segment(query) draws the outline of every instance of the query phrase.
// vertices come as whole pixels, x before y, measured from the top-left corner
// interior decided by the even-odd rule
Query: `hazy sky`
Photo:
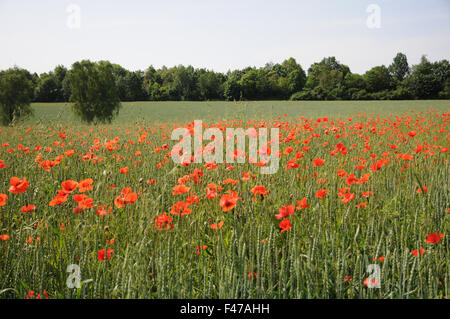
[[[450,0],[413,1],[409,0],[330,0],[326,1],[274,0],[201,0],[119,1],[105,0],[75,1],[53,0],[0,0],[0,70],[16,65],[38,73],[49,71],[59,64],[69,67],[74,62],[81,59],[108,60],[131,70],[144,69],[150,65],[157,67],[182,64],[222,71],[250,66],[262,66],[267,62],[281,62],[292,55],[307,70],[310,65],[326,56],[335,56],[341,62],[349,66],[353,72],[362,73],[374,66],[383,64],[388,65],[397,52],[405,52],[411,65],[418,63],[422,54],[427,54],[430,60],[450,59]],[[371,3],[380,7],[380,28],[369,28],[366,21],[372,13],[365,12]],[[80,9],[78,29],[76,9],[69,11],[71,3]]]

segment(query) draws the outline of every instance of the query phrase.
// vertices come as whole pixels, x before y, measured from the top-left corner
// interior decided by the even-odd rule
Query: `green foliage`
[[[389,67],[389,71],[395,81],[400,82],[404,80],[410,73],[410,69],[408,63],[406,55],[402,53],[398,53],[394,58],[393,62]]]
[[[0,72],[0,119],[3,125],[8,125],[28,115],[32,114],[32,110],[30,104],[33,94],[33,84],[30,73],[26,70],[15,67]]]
[[[449,62],[445,60],[433,63],[428,60],[426,56],[422,56],[421,61],[418,65],[413,66],[411,76],[407,80],[407,85],[415,97],[421,99],[431,99],[439,97],[439,92],[445,89],[445,82],[449,79],[450,71]]]
[[[391,75],[389,72],[388,68],[384,66],[378,66],[373,68],[365,73],[364,77],[366,82],[367,91],[373,93],[391,89],[393,80]]]
[[[37,101],[48,102],[62,102],[67,100],[70,96],[70,92],[71,91],[67,92],[68,86],[63,84],[66,78],[67,70],[64,66],[59,65],[52,72],[46,73],[41,74],[37,82],[34,99]]]
[[[300,64],[292,57],[280,63],[268,63],[262,67],[249,67],[224,73],[180,65],[169,68],[164,66],[159,69],[150,66],[144,71],[130,71],[117,64],[112,64],[112,72],[120,101],[197,101],[220,100],[234,101],[241,100],[316,100],[396,99],[447,99],[450,91],[448,83],[450,64],[446,59],[432,63],[424,57],[418,65],[409,66],[406,55],[398,53],[389,66],[376,66],[362,75],[351,72],[348,66],[341,63],[334,57],[327,57],[309,67],[307,76]],[[35,88],[33,101],[42,102],[56,102],[69,101],[71,93],[70,77],[67,70],[62,66],[58,66],[49,73],[26,75]]]
[[[74,63],[69,74],[71,93],[70,100],[73,102],[72,107],[74,112],[81,120],[89,123],[106,122],[111,122],[114,117],[118,114],[121,105],[119,98],[113,73],[113,66],[108,62],[102,61],[95,63],[88,60]]]

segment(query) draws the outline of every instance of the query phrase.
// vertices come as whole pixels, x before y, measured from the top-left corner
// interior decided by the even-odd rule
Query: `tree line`
[[[389,66],[382,65],[374,67],[363,74],[352,73],[349,67],[337,61],[335,57],[328,57],[310,66],[306,73],[293,57],[279,64],[269,63],[260,68],[250,67],[223,73],[181,65],[168,68],[164,66],[158,70],[151,66],[144,71],[130,71],[117,64],[106,61],[93,62],[86,60],[74,63],[69,70],[60,64],[52,71],[38,75],[21,68],[15,67],[0,72],[0,119],[5,125],[32,112],[29,102],[72,102],[73,112],[87,122],[105,121],[110,122],[119,110],[121,101],[186,101],[229,100],[374,100],[429,99],[450,99],[450,65],[447,59],[431,62],[424,55],[417,65],[409,66],[406,55],[398,52]]]
[[[120,101],[168,101],[243,100],[356,100],[415,99],[450,99],[450,65],[448,60],[430,62],[424,55],[419,64],[410,67],[405,54],[399,52],[389,66],[376,66],[361,75],[350,71],[349,67],[337,61],[335,57],[328,57],[310,66],[306,73],[293,57],[279,64],[269,63],[260,68],[252,67],[221,73],[206,69],[180,65],[169,68],[164,66],[158,70],[151,66],[144,71],[130,71],[117,64],[112,64],[112,72]],[[38,75],[24,71],[31,82],[33,91],[32,102],[69,102],[71,93],[69,70],[60,64],[52,71]]]

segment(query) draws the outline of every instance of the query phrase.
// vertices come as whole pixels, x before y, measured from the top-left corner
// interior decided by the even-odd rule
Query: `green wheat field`
[[[124,102],[118,118],[110,124],[96,126],[81,124],[73,116],[69,104],[32,104],[34,116],[13,127],[1,127],[0,135],[0,298],[363,298],[450,298],[449,219],[449,141],[450,101],[431,101],[209,102]],[[274,175],[262,175],[259,164],[246,159],[246,163],[207,163],[175,164],[171,158],[171,149],[178,141],[171,141],[171,133],[175,127],[192,127],[193,120],[202,120],[205,127],[279,128],[280,166]],[[380,274],[374,284],[372,274],[369,265],[377,265]],[[76,265],[80,277],[75,276],[69,265]]]

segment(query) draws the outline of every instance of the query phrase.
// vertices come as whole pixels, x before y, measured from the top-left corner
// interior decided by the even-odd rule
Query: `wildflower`
[[[416,192],[419,194],[423,192],[427,192],[428,191],[428,187],[427,186],[423,186],[422,188],[419,187]]]
[[[179,185],[177,185],[173,187],[173,195],[177,195],[187,193],[190,189],[190,187],[188,187],[183,184]]]
[[[8,196],[6,194],[0,193],[0,206],[5,206],[6,204],[6,203]]]
[[[317,198],[321,199],[326,196],[327,192],[327,189],[322,189],[318,191],[317,191],[315,195]]]
[[[78,186],[78,182],[72,180],[68,180],[63,182],[62,182],[61,186],[63,191],[66,193],[72,193]]]
[[[181,213],[181,216],[184,216],[191,213],[192,211],[193,210],[189,209],[189,204],[186,202],[181,201],[171,206],[171,212],[169,212],[173,215],[177,215]]]
[[[237,196],[237,192],[233,191],[228,191],[226,195],[225,193],[221,198],[219,204],[222,208],[223,212],[226,212],[231,210],[237,205],[237,201],[240,200],[241,200],[241,198]]]
[[[287,205],[280,208],[279,209],[279,214],[275,215],[275,217],[279,220],[283,218],[285,218],[293,214],[294,214],[295,210],[295,206],[293,205]]]
[[[315,167],[319,166],[323,166],[325,164],[324,160],[320,158],[317,158],[313,160],[313,166]]]
[[[137,199],[137,193],[131,191],[133,190],[127,186],[126,188],[122,189],[121,194],[115,198],[114,202],[116,207],[118,208],[122,208],[123,207],[127,204],[130,203],[134,203]]]
[[[306,197],[303,198],[303,199],[299,201],[297,199],[297,205],[296,209],[298,210],[306,208],[308,208],[310,205],[306,203],[307,201]]]
[[[113,249],[102,249],[98,251],[97,255],[97,259],[100,261],[104,261],[105,260],[105,256],[108,260],[111,258],[114,251]]]
[[[217,224],[212,224],[211,223],[210,228],[216,230],[220,229],[219,230],[223,227],[224,221],[221,221]]]
[[[254,197],[252,198],[256,200],[256,195],[260,195],[262,200],[265,198],[263,197],[269,193],[267,189],[262,185],[258,185],[260,186],[256,186],[251,189],[250,192],[253,193]]]
[[[196,249],[197,250],[196,253],[198,255],[200,255],[201,251],[201,250],[205,250],[209,247],[206,245],[198,246],[197,244]]]
[[[417,257],[419,256],[419,250],[417,249],[415,249],[411,251],[412,254]],[[420,248],[420,256],[422,256],[425,250],[423,249],[425,248]]]
[[[24,193],[28,188],[29,186],[29,184],[26,178],[24,177],[22,180],[17,177],[12,177],[10,180],[11,185],[8,191],[14,194]]]
[[[36,207],[33,205],[30,204],[26,206],[22,206],[21,208],[21,212],[26,213],[30,213],[35,210]]]
[[[425,242],[426,243],[434,244],[439,242],[444,236],[442,233],[430,233],[432,234],[428,234],[426,239]]]
[[[79,192],[82,193],[88,191],[93,190],[93,185],[92,187],[93,181],[93,180],[89,178],[87,179],[81,180],[78,184]]]
[[[49,206],[54,206],[59,205],[67,201],[67,194],[61,195],[63,194],[58,193],[58,195],[56,196],[50,201]]]
[[[155,218],[155,227],[156,227],[161,230],[165,229],[166,230],[173,228],[173,225],[171,224],[172,220],[172,218],[171,216],[167,216],[167,214],[165,211],[164,213],[160,215]]]
[[[284,219],[280,222],[279,226],[281,229],[280,233],[281,232],[282,233],[291,229],[291,224],[289,220],[288,219]]]
[[[100,216],[104,216],[110,213],[111,213],[112,209],[112,207],[107,208],[109,207],[107,205],[101,206],[100,204],[97,208],[97,209],[96,213]]]

